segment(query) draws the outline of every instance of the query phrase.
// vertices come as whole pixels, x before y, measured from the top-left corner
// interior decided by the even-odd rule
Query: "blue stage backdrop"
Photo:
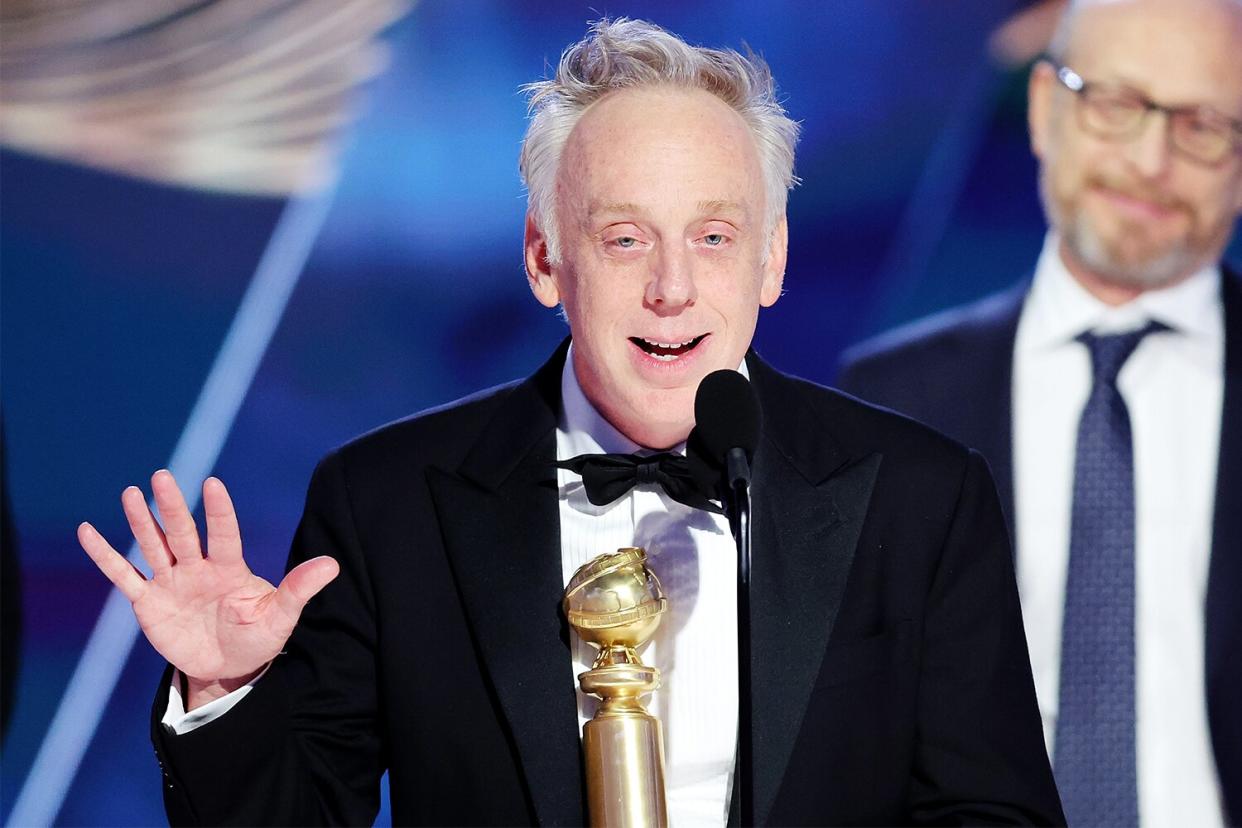
[[[123,551],[129,548],[118,494],[172,461],[222,477],[238,506],[251,567],[272,581],[279,577],[311,469],[324,452],[362,430],[532,371],[567,332],[562,320],[529,297],[520,256],[525,201],[515,164],[526,116],[519,84],[544,76],[562,48],[602,14],[649,18],[698,43],[752,48],[770,61],[789,111],[803,124],[797,171],[803,180],[788,202],[791,245],[785,298],[761,315],[756,347],[779,367],[828,383],[842,348],[885,327],[1004,286],[1028,275],[1044,233],[1024,124],[1025,69],[1000,67],[987,56],[988,37],[1022,2],[892,0],[655,2],[426,0],[397,17],[379,37],[390,51],[386,67],[361,86],[340,139],[336,178],[314,196],[288,200],[274,183],[245,195],[246,176],[215,189],[159,183],[11,148],[0,153],[0,223],[4,460],[20,564],[21,638],[14,711],[3,746],[0,817],[9,822],[20,793],[23,811],[66,825],[154,824],[163,821],[159,773],[148,740],[150,704],[162,661],[142,639],[127,652],[128,628],[116,627],[112,661],[102,655],[78,674],[88,703],[66,708],[66,693],[108,598],[109,586],[77,546],[74,527],[90,519]],[[308,3],[312,17],[340,4]]]

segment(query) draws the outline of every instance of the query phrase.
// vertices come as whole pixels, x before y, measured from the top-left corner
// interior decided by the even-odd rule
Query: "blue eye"
[[[718,233],[714,233],[704,236],[705,243],[710,246],[721,246],[725,241],[725,235]]]
[[[635,238],[627,236],[616,238],[615,242],[618,246],[624,249],[630,249],[638,242]]]

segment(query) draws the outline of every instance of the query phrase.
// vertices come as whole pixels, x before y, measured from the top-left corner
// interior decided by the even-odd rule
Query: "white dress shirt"
[[[1129,331],[1155,319],[1172,329],[1147,335],[1122,368],[1117,383],[1131,418],[1134,450],[1136,535],[1135,552],[1136,730],[1139,815],[1144,826],[1223,825],[1223,810],[1209,733],[1204,685],[1204,616],[1223,397],[1224,330],[1219,268],[1208,267],[1170,288],[1148,291],[1124,305],[1112,308],[1095,298],[1072,277],[1059,256],[1059,238],[1048,235],[1018,325],[1014,352],[1013,427],[1017,573],[1035,683],[1049,754],[1053,755],[1058,706],[1061,633],[1070,533],[1077,424],[1093,380],[1088,350],[1074,338],[1087,330],[1103,333]]]
[[[631,546],[643,546],[670,602],[656,635],[639,653],[644,662],[661,670],[662,687],[647,699],[647,710],[661,720],[665,739],[667,804],[671,826],[722,826],[726,822],[737,738],[738,714],[736,551],[726,517],[691,508],[670,499],[659,486],[641,485],[610,505],[597,507],[588,503],[578,474],[558,469],[561,558],[564,585],[578,567],[600,554]],[[557,428],[557,460],[587,453],[631,453],[640,449],[602,418],[584,396],[574,373],[571,347],[562,376],[562,409]],[[186,714],[176,674],[171,684],[169,702],[162,722],[178,734],[187,733],[224,715],[262,678]],[[595,712],[597,700],[577,689],[576,676],[591,668],[596,651],[574,634],[571,652],[581,727]]]
[[[643,546],[670,603],[655,637],[639,652],[643,662],[660,669],[663,686],[647,699],[647,710],[661,720],[665,738],[667,803],[672,827],[725,825],[737,739],[738,713],[736,549],[725,517],[688,507],[669,498],[658,485],[641,485],[608,506],[596,507],[588,502],[577,473],[558,470],[562,568],[565,584],[579,566],[599,555],[630,546]],[[572,348],[562,375],[562,412],[557,431],[558,461],[589,453],[632,453],[641,449],[604,420],[585,398],[572,369]],[[596,650],[574,635],[572,650],[574,677],[591,668]],[[577,689],[580,726],[594,714],[598,700]]]

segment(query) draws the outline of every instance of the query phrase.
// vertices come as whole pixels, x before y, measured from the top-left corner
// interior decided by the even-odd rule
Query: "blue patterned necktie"
[[[1135,728],[1135,515],[1133,449],[1129,411],[1115,383],[1120,370],[1145,336],[1166,326],[1151,321],[1143,329],[1116,335],[1083,334],[1077,338],[1090,350],[1094,378],[1090,394],[1082,412],[1077,435],[1070,545],[1062,634],[1059,706],[1054,749],[1056,778],[1070,826],[1138,826],[1138,806]]]

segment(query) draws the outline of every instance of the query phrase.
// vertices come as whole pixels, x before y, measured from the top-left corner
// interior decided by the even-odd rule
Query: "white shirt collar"
[[[598,412],[586,397],[577,379],[573,366],[573,346],[571,341],[562,372],[561,389],[562,406],[558,426],[560,432],[557,450],[566,453],[557,459],[566,459],[582,454],[605,453],[632,453],[648,451],[621,433]],[[685,441],[667,450],[674,453],[685,454]],[[744,358],[736,370],[749,379],[746,363]]]
[[[1215,336],[1214,324],[1219,318],[1221,272],[1218,265],[1207,265],[1188,278],[1170,287],[1146,291],[1122,306],[1110,306],[1096,298],[1071,275],[1060,256],[1060,237],[1054,232],[1048,232],[1036,268],[1033,283],[1024,308],[1022,330],[1018,343],[1018,348],[1041,349],[1063,345],[1088,330],[1117,332],[1136,329],[1150,320],[1160,321],[1181,334],[1195,338]]]

